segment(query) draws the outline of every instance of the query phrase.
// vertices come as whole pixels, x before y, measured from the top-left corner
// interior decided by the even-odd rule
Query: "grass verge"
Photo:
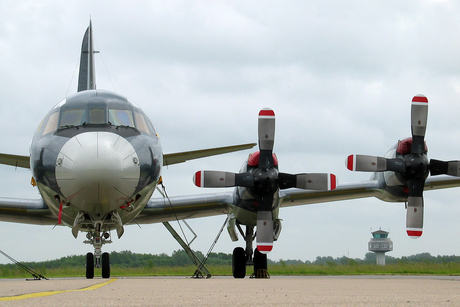
[[[269,265],[268,270],[270,275],[303,276],[350,275],[444,275],[453,276],[460,275],[460,264],[456,263],[429,263],[422,262],[418,263],[409,263],[389,264],[384,266],[365,264],[342,265],[334,264],[321,265],[303,264],[290,265],[282,264]],[[122,276],[192,276],[196,269],[194,266],[158,267],[127,268],[115,266],[111,266],[111,274],[113,277]],[[47,278],[70,277],[85,277],[85,267],[67,267],[52,269],[41,268],[39,267],[33,269]],[[16,266],[15,268],[0,269],[0,278],[31,278],[31,275]],[[211,265],[207,267],[213,276],[232,276],[231,266],[223,265]],[[247,267],[247,276],[252,274],[252,267]],[[100,269],[96,269],[95,274],[97,277],[100,273]]]

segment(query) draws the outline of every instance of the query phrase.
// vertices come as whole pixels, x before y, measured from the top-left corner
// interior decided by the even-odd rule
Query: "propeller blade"
[[[420,177],[416,177],[407,181],[409,192],[407,212],[406,219],[406,230],[408,235],[412,238],[417,238],[422,235],[423,225],[423,194],[425,179]]]
[[[279,173],[278,176],[280,189],[295,188],[311,190],[334,190],[337,185],[337,179],[334,174],[322,173],[298,174],[294,175],[285,173]]]
[[[415,177],[417,178],[413,178],[407,181],[407,184],[409,192],[409,197],[423,197],[424,186],[425,184],[425,179],[420,177]]]
[[[424,140],[426,129],[427,124],[428,108],[428,98],[422,95],[417,95],[412,98],[411,113],[411,119],[412,141],[412,147],[411,152],[421,154],[425,152]]]
[[[424,205],[423,201],[423,197],[415,197],[409,196],[408,201],[406,220],[406,230],[408,235],[412,238],[418,238],[422,235],[423,227],[423,209]]]
[[[193,177],[194,184],[198,187],[231,187],[235,186],[235,173],[219,171],[197,171]]]
[[[272,250],[273,246],[274,235],[273,228],[273,216],[271,211],[258,211],[257,218],[257,225],[256,242],[257,248],[261,253],[266,254]]]
[[[244,173],[235,173],[220,171],[197,171],[193,177],[194,184],[198,187],[229,187],[240,186],[250,188],[254,188],[254,179],[251,173],[246,172]]]
[[[432,159],[430,161],[430,172],[432,176],[443,174],[449,175],[452,176],[460,177],[460,161],[446,161],[448,162]]]
[[[346,166],[349,170],[354,171],[377,172],[389,171],[402,172],[406,172],[406,167],[404,161],[398,158],[393,159],[389,159],[381,157],[372,156],[364,155],[350,155],[346,160]]]
[[[259,151],[260,149],[259,167],[273,167],[274,163],[273,157],[272,153],[274,145],[275,127],[275,114],[273,110],[265,108],[259,112],[258,125]]]

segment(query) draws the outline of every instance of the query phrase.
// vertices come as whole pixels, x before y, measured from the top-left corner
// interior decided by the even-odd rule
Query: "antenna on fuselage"
[[[90,23],[85,33],[82,43],[81,54],[79,75],[77,92],[86,90],[96,89],[95,67],[94,54],[99,52],[94,50],[94,45],[92,31],[92,24],[90,19]]]

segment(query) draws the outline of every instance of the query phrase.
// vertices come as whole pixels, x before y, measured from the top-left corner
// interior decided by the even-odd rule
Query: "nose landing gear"
[[[84,243],[93,245],[94,249],[94,254],[90,252],[86,254],[86,278],[90,279],[94,278],[94,268],[102,268],[102,278],[110,278],[110,255],[106,252],[102,253],[101,250],[102,245],[108,243],[112,243],[109,232],[104,232],[101,237],[101,231],[96,230],[87,233],[87,240],[84,241]]]

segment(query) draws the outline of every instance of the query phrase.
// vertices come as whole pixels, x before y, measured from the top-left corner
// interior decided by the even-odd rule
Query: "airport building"
[[[389,232],[380,229],[376,231],[372,232],[372,237],[368,244],[368,248],[370,252],[371,251],[375,253],[376,257],[376,261],[377,265],[385,265],[385,253],[393,250],[393,242],[388,237]]]

